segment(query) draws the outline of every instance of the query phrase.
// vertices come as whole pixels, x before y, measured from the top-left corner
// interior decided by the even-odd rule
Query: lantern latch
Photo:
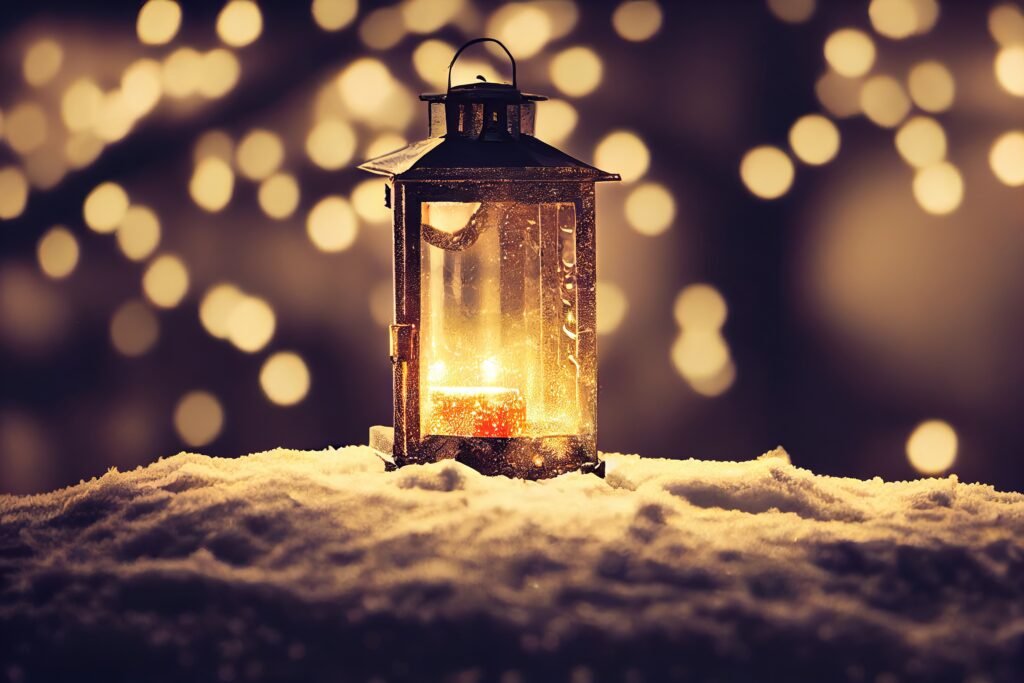
[[[390,355],[393,363],[408,362],[413,359],[414,344],[416,327],[412,324],[404,323],[406,324],[390,324]]]

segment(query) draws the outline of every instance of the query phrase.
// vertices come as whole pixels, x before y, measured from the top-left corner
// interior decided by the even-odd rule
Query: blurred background
[[[551,97],[539,107],[537,136],[624,179],[599,187],[600,449],[671,458],[747,459],[782,443],[798,465],[829,474],[897,479],[948,472],[1008,489],[1024,489],[1024,354],[1024,16],[1018,4],[926,0],[627,2],[448,0],[268,2],[53,2],[0,4],[0,492],[37,492],[186,450],[227,457],[281,446],[303,449],[365,443],[369,425],[390,423],[391,387],[386,328],[391,314],[391,235],[381,179],[354,170],[360,162],[426,136],[426,111],[415,95],[443,89],[448,61],[461,42],[486,34],[503,40],[517,57],[521,88]],[[510,77],[504,61],[481,45],[459,62],[454,82]]]

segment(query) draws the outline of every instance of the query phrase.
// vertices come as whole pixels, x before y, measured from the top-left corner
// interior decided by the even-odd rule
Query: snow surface
[[[608,478],[571,474],[544,483],[484,477],[454,461],[387,472],[366,446],[319,452],[272,451],[233,460],[184,453],[131,472],[117,472],[51,494],[0,498],[0,677],[13,681],[400,680],[597,681],[951,681],[976,683],[1024,680],[1024,495],[944,479],[891,483],[824,477],[792,466],[781,448],[751,462],[671,461],[608,454]]]

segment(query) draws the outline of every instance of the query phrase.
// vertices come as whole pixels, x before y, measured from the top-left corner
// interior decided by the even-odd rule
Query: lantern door
[[[594,340],[594,300],[593,184],[522,182],[397,183],[396,194],[401,190],[405,221],[401,266],[396,268],[396,292],[402,292],[405,321],[415,329],[415,354],[402,377],[396,377],[396,435],[396,444],[404,440],[397,430],[402,425],[409,456],[430,451],[428,459],[467,456],[467,444],[475,444],[475,458],[494,458],[497,471],[530,467],[576,469],[580,458],[595,459],[596,376]]]

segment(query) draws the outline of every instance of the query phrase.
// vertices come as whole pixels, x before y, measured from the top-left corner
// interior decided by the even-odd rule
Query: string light
[[[955,430],[945,421],[937,420],[929,420],[919,424],[913,431],[906,442],[906,451],[909,462],[920,473],[929,475],[942,473],[952,466],[956,458],[958,447],[958,441]]]
[[[874,43],[866,33],[857,29],[843,28],[832,33],[826,40],[824,46],[824,55],[829,64],[839,75],[852,78],[862,76],[869,72],[874,63],[876,54]]]
[[[217,34],[224,43],[232,47],[240,48],[249,45],[259,38],[263,28],[263,21],[262,14],[257,4],[249,0],[231,0],[221,9],[216,21]]]
[[[121,305],[112,316],[110,324],[110,337],[113,347],[121,354],[130,357],[135,357],[143,355],[153,348],[159,337],[159,321],[150,308],[143,302],[136,300],[131,300]]]
[[[142,261],[149,257],[158,246],[161,238],[161,231],[159,219],[150,207],[133,203],[126,211],[123,219],[117,229],[116,237],[118,245],[124,255],[132,261]]]
[[[823,116],[815,114],[803,116],[794,123],[789,132],[789,141],[795,155],[804,162],[813,165],[822,165],[832,160],[838,152],[840,145],[840,135],[838,129],[830,120]]]
[[[234,175],[229,165],[217,156],[208,156],[200,161],[196,166],[189,184],[190,195],[198,206],[207,211],[213,213],[223,210],[230,201],[233,192],[234,182]]]
[[[100,184],[92,190],[86,198],[83,207],[83,217],[88,227],[99,233],[110,233],[117,229],[124,218],[129,205],[129,198],[123,187],[116,183],[108,181]]]
[[[23,172],[14,166],[0,168],[0,219],[10,220],[22,214],[26,206],[28,198],[28,182]]]
[[[648,40],[654,36],[661,28],[663,19],[661,9],[658,3],[652,0],[627,0],[619,5],[612,14],[612,24],[617,34],[624,39],[633,42],[640,42]]]
[[[311,11],[313,17],[318,26],[325,31],[338,31],[349,25],[356,17],[358,10],[358,0],[313,0]]]
[[[1010,187],[1019,187],[1024,185],[1024,131],[1010,131],[1000,136],[995,142],[990,150],[989,159],[990,167],[999,181]]]
[[[660,184],[647,182],[637,186],[628,196],[625,205],[625,214],[628,222],[638,233],[648,236],[653,236],[661,234],[669,228],[674,220],[676,211],[675,202],[670,192]]]
[[[147,268],[143,276],[142,284],[144,293],[151,302],[160,308],[173,308],[180,304],[189,289],[189,277],[187,268],[180,258],[171,254],[164,254],[153,260]]]
[[[326,252],[337,252],[345,250],[353,244],[356,237],[357,227],[356,215],[351,206],[344,198],[336,196],[330,196],[322,199],[316,204],[310,212],[307,219],[307,233],[312,243],[320,250]]]
[[[640,137],[631,131],[619,130],[606,135],[598,144],[594,152],[595,165],[600,168],[614,168],[620,175],[623,181],[627,183],[640,179],[647,171],[650,160],[650,156],[647,146]]]
[[[299,203],[300,195],[299,186],[293,175],[285,173],[278,173],[268,178],[261,183],[258,193],[258,201],[261,208],[267,216],[277,220],[282,220],[291,216],[295,211]]]
[[[179,401],[174,412],[174,426],[179,436],[186,445],[193,447],[201,447],[207,445],[216,439],[222,430],[224,421],[224,412],[219,400],[212,394],[206,391],[196,390],[185,394]]]
[[[22,66],[22,70],[25,82],[34,87],[42,87],[51,81],[59,72],[63,63],[63,49],[55,40],[46,38],[33,43],[26,52]]]
[[[581,46],[568,48],[558,53],[552,60],[550,65],[549,74],[553,84],[564,94],[571,97],[582,97],[594,91],[601,82],[603,74],[603,66],[601,60],[594,51],[589,48]]]
[[[299,355],[293,352],[277,352],[269,357],[262,366],[260,373],[260,384],[265,394],[270,401],[278,405],[285,406],[295,405],[303,400],[308,393],[310,386],[310,375],[307,365]]]
[[[140,42],[149,45],[163,45],[169,43],[179,31],[182,19],[182,12],[178,3],[171,0],[148,0],[140,9],[137,17],[136,30]]]
[[[776,199],[786,194],[792,185],[795,174],[793,163],[783,151],[774,146],[759,146],[748,151],[741,160],[740,177],[750,192],[763,199]]]
[[[37,248],[37,254],[40,270],[49,277],[55,279],[64,279],[74,271],[79,259],[79,245],[73,234],[63,226],[55,226],[46,232],[39,241]]]

